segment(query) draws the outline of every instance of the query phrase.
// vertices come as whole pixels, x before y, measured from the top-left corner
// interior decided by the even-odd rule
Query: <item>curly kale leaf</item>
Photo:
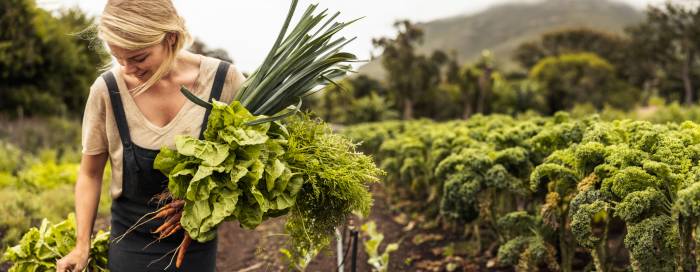
[[[493,162],[488,156],[486,151],[484,149],[466,148],[449,156],[439,163],[435,171],[435,177],[439,180],[446,180],[450,174],[466,171],[474,173],[484,173],[492,166]]]
[[[574,156],[576,161],[576,166],[582,174],[586,175],[594,171],[597,166],[603,164],[607,155],[605,147],[601,143],[595,142],[589,142],[584,144],[579,145],[574,152]]]
[[[498,254],[498,260],[501,265],[512,266],[517,266],[518,270],[527,271],[538,271],[541,266],[546,264],[550,271],[559,271],[559,266],[556,260],[556,249],[544,241],[541,236],[533,235],[531,236],[518,236],[508,241],[499,247]]]
[[[601,242],[601,238],[594,233],[593,223],[607,220],[609,204],[603,201],[597,200],[592,203],[580,205],[574,212],[573,208],[571,214],[571,221],[570,225],[571,231],[574,236],[579,243],[581,245],[587,248],[592,249]]]
[[[630,147],[625,144],[621,144],[617,145],[606,146],[606,151],[607,155],[605,159],[606,164],[608,164],[620,169],[633,166],[641,166],[643,162],[649,158],[649,154],[643,151]]]
[[[558,164],[549,163],[545,163],[536,167],[530,176],[530,189],[534,191],[538,190],[542,185],[551,182],[555,182],[556,190],[560,192],[565,192],[572,188],[575,188],[576,184],[579,179],[578,174],[569,168]]]
[[[646,190],[633,192],[627,195],[616,207],[615,215],[619,217],[626,222],[630,223],[634,223],[653,215],[670,214],[671,207],[669,202],[661,192],[653,188],[647,188]]]
[[[603,145],[612,145],[622,143],[625,141],[625,131],[616,124],[607,122],[594,122],[585,132],[582,141],[583,143],[596,142]]]
[[[530,160],[528,151],[522,147],[515,147],[511,148],[505,149],[496,152],[493,163],[503,165],[507,171],[516,177],[522,178],[526,178],[532,170],[533,166]]]
[[[522,195],[526,195],[528,192],[527,188],[520,179],[516,178],[507,171],[506,168],[499,164],[496,164],[487,171],[484,178],[484,183],[486,187],[513,192]]]
[[[477,200],[478,194],[481,190],[481,183],[468,174],[460,173],[451,176],[444,184],[444,194],[441,201],[440,210],[443,215],[447,218],[460,222],[468,223],[479,217],[479,210]]]
[[[532,238],[533,237],[519,236],[508,241],[504,244],[499,247],[498,254],[498,259],[500,264],[510,266],[516,265],[520,257],[520,255],[527,246]]]
[[[532,233],[533,229],[537,228],[540,220],[535,216],[529,214],[525,211],[517,211],[509,213],[504,216],[499,218],[497,222],[497,226],[502,232],[504,234],[509,237],[521,236],[525,236]]]
[[[601,186],[601,190],[614,196],[620,199],[624,199],[629,194],[638,191],[642,191],[649,187],[659,188],[663,183],[656,177],[648,173],[640,167],[633,166],[625,168],[614,173],[611,177],[604,179]]]
[[[678,192],[674,208],[682,215],[686,217],[700,217],[700,182],[695,182],[688,187],[683,189]]]
[[[632,266],[637,271],[654,271],[667,272],[675,271],[677,265],[675,257],[678,253],[680,241],[676,222],[672,217],[665,215],[658,216],[647,218],[637,223],[629,224],[625,238],[624,243],[630,253]]]

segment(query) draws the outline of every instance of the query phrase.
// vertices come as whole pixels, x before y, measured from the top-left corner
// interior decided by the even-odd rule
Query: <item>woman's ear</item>
[[[176,46],[177,42],[177,34],[172,32],[168,32],[166,35],[165,39],[168,44],[171,48],[174,48]]]

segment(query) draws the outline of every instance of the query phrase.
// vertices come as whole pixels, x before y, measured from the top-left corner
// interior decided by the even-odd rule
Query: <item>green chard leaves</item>
[[[39,228],[31,228],[22,238],[19,244],[6,250],[3,256],[3,260],[14,264],[8,271],[13,272],[56,271],[56,262],[61,258],[69,253],[76,246],[76,223],[74,214],[70,214],[67,219],[56,224],[51,224],[48,220],[44,219]],[[109,241],[109,232],[100,231],[93,238],[91,242],[90,255],[88,265],[89,271],[107,271],[107,261]]]

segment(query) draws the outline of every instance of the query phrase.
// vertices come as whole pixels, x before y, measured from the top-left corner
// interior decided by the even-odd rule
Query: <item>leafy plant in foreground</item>
[[[44,219],[39,228],[31,228],[22,238],[18,245],[8,248],[3,255],[3,260],[8,261],[13,263],[9,270],[11,272],[55,271],[55,267],[57,260],[68,254],[74,248],[76,241],[76,224],[74,215],[70,214],[67,219],[56,224],[51,224],[48,220]],[[99,231],[93,238],[91,243],[87,268],[91,271],[108,271],[107,266],[107,258],[109,242],[109,232]]]

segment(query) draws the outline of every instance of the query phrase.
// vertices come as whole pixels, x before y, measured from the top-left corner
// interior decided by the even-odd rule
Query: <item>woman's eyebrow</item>
[[[148,52],[143,52],[136,54],[130,57],[129,58],[129,59],[133,59],[145,56]]]
[[[138,57],[143,56],[149,52],[140,52],[128,57],[124,58],[127,59],[133,59]],[[111,52],[111,55],[115,58],[119,59],[121,57],[114,53],[116,52]]]

